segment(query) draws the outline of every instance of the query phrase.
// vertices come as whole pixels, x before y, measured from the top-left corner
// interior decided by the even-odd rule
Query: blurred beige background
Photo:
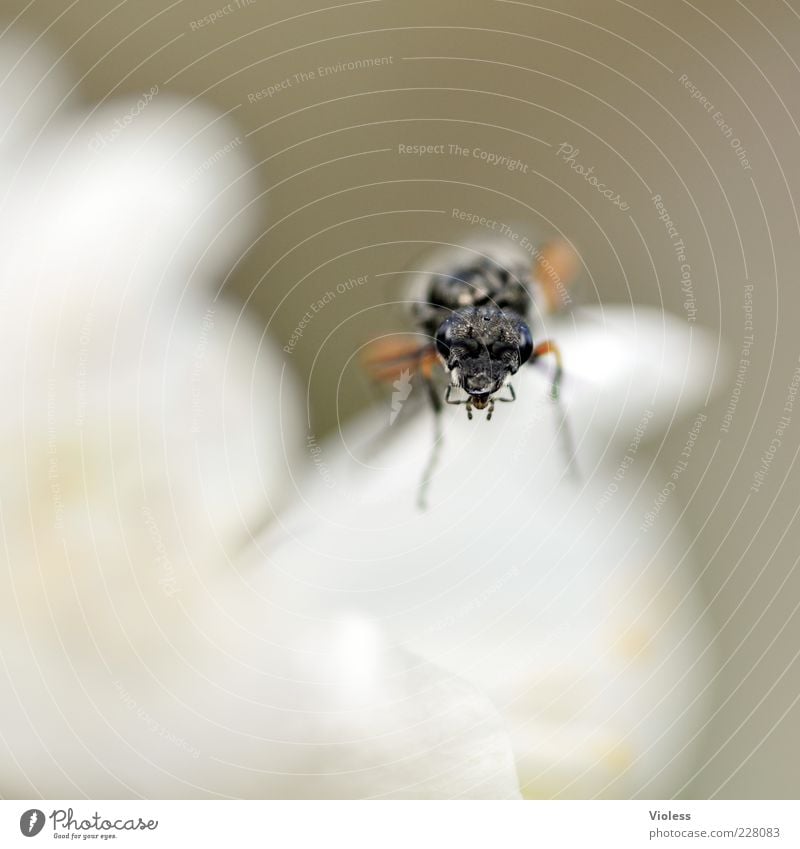
[[[800,352],[794,318],[800,311],[798,226],[800,8],[797,3],[713,0],[673,3],[551,0],[547,3],[372,0],[342,4],[283,2],[79,2],[64,6],[7,0],[3,9],[11,27],[40,35],[62,59],[51,71],[76,70],[92,100],[142,94],[153,88],[205,99],[233,118],[254,165],[252,192],[265,198],[264,233],[235,267],[225,286],[260,313],[283,346],[313,303],[345,281],[368,276],[314,314],[287,359],[309,387],[311,428],[322,434],[373,397],[350,359],[358,346],[375,334],[401,328],[402,273],[430,243],[460,240],[481,229],[453,218],[453,208],[511,224],[518,232],[566,235],[584,260],[575,299],[584,303],[631,301],[655,305],[719,333],[730,360],[716,378],[719,392],[678,491],[717,632],[714,648],[723,664],[715,688],[717,710],[704,738],[705,752],[687,797],[796,797],[800,791],[800,625],[797,617],[800,483],[794,467],[800,442],[800,406],[795,407],[758,491],[749,491],[781,418]],[[677,427],[664,444],[653,448],[663,469],[671,469],[686,440],[685,427]],[[735,386],[745,328],[746,285],[752,284],[753,336],[750,358]],[[616,206],[572,167],[562,146],[620,198]],[[443,145],[443,151],[420,156],[400,152],[399,145]],[[477,150],[519,162],[512,170],[472,154]],[[653,196],[659,194],[679,236],[661,221]],[[689,266],[691,288],[681,291],[683,264]],[[733,397],[736,405],[727,430],[722,423]],[[675,259],[678,240],[684,244],[685,260]],[[451,144],[470,150],[455,156]]]

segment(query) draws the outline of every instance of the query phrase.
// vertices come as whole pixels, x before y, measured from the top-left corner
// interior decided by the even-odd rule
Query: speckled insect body
[[[563,243],[557,241],[536,252],[534,261],[524,254],[513,257],[502,246],[468,247],[469,257],[459,262],[437,264],[434,270],[414,271],[409,293],[416,333],[405,338],[389,334],[368,347],[363,362],[377,380],[407,382],[412,371],[420,375],[435,416],[434,446],[420,485],[419,504],[424,508],[427,502],[427,488],[436,466],[443,435],[441,420],[445,404],[464,405],[469,419],[473,419],[473,409],[485,411],[487,421],[493,417],[495,402],[513,402],[516,397],[511,380],[524,364],[533,363],[546,354],[554,356],[556,365],[552,383],[552,397],[558,399],[562,370],[558,347],[550,340],[535,342],[531,327],[533,316],[558,308],[562,285],[574,274],[574,255]]]
[[[450,379],[444,399],[449,404],[464,404],[471,419],[473,407],[480,410],[488,408],[487,417],[491,418],[495,401],[514,401],[515,395],[509,379],[533,356],[534,348],[528,317],[532,307],[530,268],[520,264],[510,267],[485,257],[450,273],[431,276],[424,300],[416,303],[413,312],[420,331],[435,341],[436,352]],[[499,394],[507,386],[505,394]]]

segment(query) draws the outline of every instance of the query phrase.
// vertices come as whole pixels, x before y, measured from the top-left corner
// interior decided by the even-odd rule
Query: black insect
[[[441,415],[443,404],[464,405],[469,418],[473,419],[473,410],[486,410],[487,421],[492,419],[496,402],[513,402],[516,396],[511,380],[521,367],[549,354],[556,359],[550,395],[557,401],[562,377],[562,363],[558,347],[550,340],[535,342],[530,326],[536,291],[552,304],[564,288],[558,269],[572,273],[572,254],[561,243],[550,248],[549,256],[561,252],[556,266],[542,253],[534,267],[521,263],[507,263],[479,254],[467,264],[448,273],[433,274],[427,280],[421,297],[413,303],[413,317],[419,334],[411,341],[392,339],[371,346],[366,362],[375,377],[389,380],[412,368],[422,375],[435,416],[436,425],[434,449],[426,468],[419,494],[420,507],[425,507],[427,488],[438,458],[438,447],[441,442]],[[443,366],[448,379],[446,387],[436,376],[436,365]],[[542,260],[550,270],[542,275]]]
[[[414,305],[414,313],[420,331],[435,341],[435,350],[450,379],[444,398],[447,403],[465,405],[470,419],[473,408],[487,411],[487,419],[491,419],[496,401],[513,401],[516,397],[510,379],[523,365],[549,353],[556,355],[556,367],[552,387],[553,396],[557,398],[562,372],[559,351],[550,340],[534,345],[528,321],[533,305],[530,270],[524,266],[510,268],[484,256],[473,264],[446,275],[440,274],[431,278],[425,300]]]

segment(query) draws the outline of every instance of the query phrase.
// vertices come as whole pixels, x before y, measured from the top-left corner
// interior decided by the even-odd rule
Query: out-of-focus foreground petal
[[[377,628],[358,616],[342,615],[330,621],[287,614],[288,599],[261,572],[252,582],[235,584],[230,579],[209,581],[203,600],[187,598],[182,589],[172,597],[172,610],[153,611],[151,641],[131,640],[127,655],[108,658],[101,643],[94,647],[86,626],[102,641],[104,624],[93,611],[77,612],[73,635],[43,624],[7,658],[1,679],[5,691],[0,779],[4,794],[13,796],[170,797],[362,798],[373,797],[448,798],[515,798],[520,794],[508,729],[489,700],[474,687],[406,651],[388,646]]]
[[[2,178],[2,310],[0,314],[3,473],[0,477],[0,704],[0,795],[21,797],[234,796],[299,797],[440,796],[514,797],[519,791],[508,733],[491,702],[475,688],[408,652],[387,646],[380,633],[361,618],[291,617],[270,572],[241,558],[250,534],[278,512],[301,435],[299,391],[270,344],[216,288],[252,238],[257,217],[247,190],[246,163],[234,127],[206,109],[154,93],[150,100],[111,102],[97,111],[53,110],[59,94],[46,86],[47,100],[24,137],[8,135]],[[46,61],[18,85],[32,93],[49,70]]]
[[[661,437],[668,425],[689,429],[704,416],[701,405],[714,363],[713,343],[704,332],[650,310],[596,309],[562,320],[548,319],[547,333],[562,344],[567,371],[565,394],[567,422],[548,397],[548,375],[530,369],[515,376],[516,403],[498,405],[491,423],[479,412],[469,422],[463,408],[445,408],[440,462],[430,486],[428,511],[416,507],[417,488],[434,438],[430,412],[390,426],[390,403],[318,446],[313,472],[297,486],[305,501],[260,541],[261,554],[296,592],[299,605],[358,611],[380,624],[396,643],[474,683],[491,697],[513,728],[516,756],[524,793],[547,796],[667,796],[690,775],[695,743],[706,717],[709,662],[702,601],[695,592],[696,575],[671,502],[670,473],[648,468],[638,446],[646,437]],[[568,469],[563,428],[570,427],[577,447],[577,477]],[[618,351],[613,371],[601,358],[592,370],[591,350]],[[575,361],[581,382],[570,388],[571,362]],[[657,521],[647,519],[648,506],[658,502]]]

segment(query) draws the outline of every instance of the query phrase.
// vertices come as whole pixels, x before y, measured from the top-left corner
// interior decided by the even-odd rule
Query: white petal
[[[644,439],[660,438],[667,427],[703,408],[725,376],[725,355],[712,335],[701,327],[687,323],[684,319],[642,306],[603,305],[598,307],[576,309],[573,315],[547,319],[545,333],[557,341],[563,352],[565,368],[563,396],[579,438],[611,438],[626,442],[644,413],[650,414]]]
[[[85,604],[86,622],[99,643],[96,657],[88,645],[79,653],[72,644],[66,656],[41,628],[10,657],[9,680],[0,677],[7,748],[0,751],[0,785],[5,795],[80,795],[106,799],[135,794],[159,797],[225,796],[267,798],[517,798],[518,785],[508,733],[492,704],[472,687],[411,654],[388,647],[375,626],[359,617],[342,616],[330,621],[304,619],[283,609],[291,600],[278,597],[256,576],[247,593],[230,579],[211,583],[207,598],[185,587],[171,599],[171,611],[150,593],[152,624],[160,632],[147,647],[132,640],[127,659],[107,657],[102,640],[111,623],[103,614]],[[116,606],[137,605],[117,594]]]
[[[692,574],[669,501],[662,507],[657,524],[645,528],[645,513],[664,482],[658,472],[643,482],[644,465],[631,467],[608,496],[622,452],[608,445],[608,430],[592,431],[594,407],[588,413],[577,399],[569,413],[578,444],[578,479],[568,472],[559,431],[565,424],[547,395],[547,380],[530,372],[516,380],[517,402],[498,406],[490,423],[478,411],[470,422],[461,408],[446,408],[440,462],[430,486],[428,511],[416,507],[417,488],[433,439],[432,417],[427,410],[389,427],[390,402],[317,447],[309,475],[298,484],[299,505],[259,542],[260,553],[306,603],[325,609],[353,609],[378,621],[394,642],[474,683],[490,696],[512,727],[524,792],[534,795],[667,795],[691,772],[693,738],[705,719],[709,658],[705,656],[706,632]],[[694,395],[665,377],[665,408],[648,397],[649,408],[626,411],[620,429],[628,442],[646,412],[645,428],[658,428],[666,408]],[[634,357],[620,384],[597,381],[593,405],[617,412],[611,389],[633,386],[642,378]],[[633,409],[645,400],[637,394]]]
[[[132,112],[132,103],[112,103],[87,121],[75,113],[49,129],[21,173],[8,176],[0,344],[10,368],[0,378],[9,411],[0,430],[5,472],[0,479],[0,520],[7,566],[0,575],[0,634],[5,650],[0,677],[4,746],[0,748],[0,790],[5,796],[131,796],[517,797],[518,785],[508,735],[494,707],[475,688],[407,652],[386,645],[379,629],[361,617],[305,620],[272,588],[268,570],[249,570],[238,554],[250,535],[277,508],[300,433],[298,391],[271,347],[233,307],[214,297],[220,274],[234,263],[256,219],[240,180],[247,167],[230,126],[211,113],[158,95],[111,139],[113,117]]]

